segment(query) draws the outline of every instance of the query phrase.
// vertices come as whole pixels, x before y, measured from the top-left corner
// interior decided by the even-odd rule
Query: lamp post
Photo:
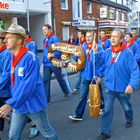
[[[29,0],[27,0],[27,10],[26,8],[27,16],[27,28],[30,33],[30,19],[29,6]]]

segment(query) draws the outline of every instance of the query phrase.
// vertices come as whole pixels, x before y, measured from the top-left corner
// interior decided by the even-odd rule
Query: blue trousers
[[[29,113],[23,114],[17,113],[14,109],[12,113],[11,126],[10,124],[9,139],[7,140],[20,140],[21,138],[22,131],[24,128],[24,127],[29,119],[30,118],[37,127],[41,133],[45,138],[45,140],[58,140],[57,136],[55,131],[50,124],[45,110],[42,110],[36,113]]]
[[[58,81],[61,88],[64,94],[69,94],[69,92],[70,92],[66,82],[63,78],[61,68],[54,67],[50,67],[44,66],[43,74],[43,78],[44,86],[46,94],[48,104],[50,101],[50,85],[52,72],[53,72],[55,76]]]
[[[87,100],[89,93],[89,86],[91,82],[91,80],[87,80],[84,78],[82,78],[81,86],[80,91],[80,100],[78,104],[76,109],[75,114],[77,117],[83,117],[83,116],[87,102]],[[99,87],[101,91],[99,92],[102,92],[101,87],[101,85],[99,85]],[[101,99],[102,101],[102,97],[101,95]],[[101,93],[102,95],[104,94],[102,93]]]
[[[103,115],[102,114],[101,123],[101,130],[102,132],[107,134],[110,135],[111,135],[111,128],[113,117],[113,112],[115,97],[116,99],[116,96],[119,101],[122,107],[125,114],[125,115],[127,122],[132,122],[133,120],[133,112],[132,107],[130,101],[130,95],[128,94],[123,93],[119,92],[115,92],[107,90],[106,89],[105,98],[105,111]]]

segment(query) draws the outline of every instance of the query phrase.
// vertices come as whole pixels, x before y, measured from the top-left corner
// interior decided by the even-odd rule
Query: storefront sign
[[[0,10],[5,10],[9,9],[9,4],[8,3],[0,2]]]
[[[74,26],[95,26],[95,21],[87,20],[79,20],[74,22],[71,24]]]
[[[113,22],[109,21],[107,22],[100,22],[99,21],[98,26],[117,26],[115,27],[120,26],[129,26],[129,23],[127,22],[115,22],[111,21]]]
[[[71,26],[71,22],[63,21],[62,20],[62,24],[65,26]]]

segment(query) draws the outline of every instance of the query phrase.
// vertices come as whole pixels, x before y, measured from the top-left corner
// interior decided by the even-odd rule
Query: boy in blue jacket
[[[4,105],[6,100],[11,97],[11,91],[10,86],[11,84],[10,80],[11,81],[10,77],[11,63],[11,52],[9,50],[8,51],[4,42],[5,35],[1,33],[5,32],[4,31],[3,29],[0,29],[0,107]],[[1,134],[4,128],[4,119],[2,118],[0,118],[0,140],[1,140]]]
[[[37,127],[46,140],[57,140],[57,136],[55,131],[50,124],[47,115],[46,111],[47,105],[44,87],[43,82],[40,75],[40,64],[39,59],[35,54],[30,51],[24,46],[24,42],[26,37],[25,29],[21,26],[20,25],[12,24],[8,29],[6,32],[6,37],[4,41],[5,41],[7,49],[11,51],[12,53],[11,75],[11,91],[12,97],[7,100],[5,105],[3,105],[0,109],[0,116],[1,118],[5,118],[10,111],[13,109],[9,135],[9,140],[19,140],[21,136],[22,131],[28,120],[30,118]]]
[[[104,77],[104,81],[106,89],[105,98],[105,110],[102,116],[101,121],[101,134],[98,138],[97,140],[105,140],[111,137],[111,128],[113,117],[113,107],[116,96],[117,97],[123,108],[125,115],[126,119],[125,128],[129,128],[133,126],[133,111],[132,106],[130,100],[130,96],[137,88],[138,90],[139,80],[139,69],[136,61],[130,49],[126,48],[126,44],[122,44],[123,38],[123,33],[119,30],[117,29],[112,32],[111,37],[112,47],[108,49],[103,53],[102,57],[98,55],[98,50],[95,44],[94,46],[94,50],[97,54],[96,53],[97,57],[96,57],[98,61],[102,62],[102,72],[100,74]],[[101,78],[97,78],[97,82],[101,82]]]

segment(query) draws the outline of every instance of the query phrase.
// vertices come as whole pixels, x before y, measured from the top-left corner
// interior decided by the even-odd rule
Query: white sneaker
[[[84,118],[73,116],[69,116],[70,119],[74,121],[82,121],[83,119]]]
[[[104,109],[100,109],[100,110],[99,114],[102,115],[104,113]]]
[[[34,127],[31,127],[30,129],[30,133],[28,137],[31,139],[32,138],[36,137],[39,133],[39,132],[38,128]]]

